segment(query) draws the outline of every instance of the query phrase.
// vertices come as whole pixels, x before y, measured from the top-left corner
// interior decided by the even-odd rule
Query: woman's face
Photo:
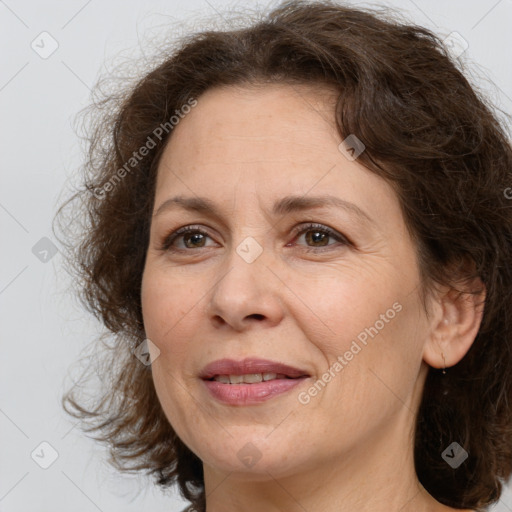
[[[415,248],[406,229],[396,194],[384,180],[359,165],[354,152],[342,153],[334,122],[334,98],[327,91],[280,85],[256,89],[230,88],[208,90],[175,128],[160,161],[149,245],[142,285],[142,302],[146,336],[161,351],[152,364],[154,384],[165,414],[179,437],[203,461],[206,473],[234,472],[238,478],[262,480],[350,462],[354,468],[371,453],[374,459],[388,457],[391,449],[402,462],[412,450],[414,418],[428,366],[422,360],[429,327],[420,299],[419,276]],[[271,366],[251,367],[229,373],[273,373],[272,363],[286,364],[308,376],[298,379],[273,379],[256,384],[211,382],[200,378],[208,364],[223,359],[241,361],[247,358],[268,360]],[[168,235],[186,226],[199,230],[170,239]],[[211,209],[193,208],[192,200],[211,204]],[[169,201],[179,195],[184,201]]]

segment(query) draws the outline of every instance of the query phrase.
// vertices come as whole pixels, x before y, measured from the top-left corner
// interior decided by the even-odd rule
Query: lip
[[[202,380],[207,380],[219,375],[241,375],[259,373],[270,373],[283,374],[292,378],[296,378],[310,375],[304,370],[295,368],[285,364],[269,360],[254,358],[247,358],[240,361],[229,359],[221,359],[213,362],[204,367],[199,376]]]
[[[225,404],[242,406],[260,404],[272,398],[287,392],[296,387],[310,377],[306,371],[281,363],[262,359],[248,358],[241,361],[237,361],[230,359],[224,359],[215,361],[204,368],[200,376],[210,394],[219,401]],[[253,373],[270,373],[283,374],[291,378],[282,378],[250,384],[245,383],[237,384],[226,384],[218,381],[208,380],[217,375],[243,375]]]

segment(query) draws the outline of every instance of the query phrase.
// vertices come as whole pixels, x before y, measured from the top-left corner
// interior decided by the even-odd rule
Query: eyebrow
[[[375,224],[369,215],[353,203],[349,202],[338,197],[329,195],[315,196],[294,196],[292,195],[283,197],[274,203],[272,210],[273,216],[282,216],[291,213],[303,211],[311,209],[326,207],[333,207],[345,210],[355,215],[363,221],[370,224]],[[222,215],[214,203],[210,199],[202,197],[195,197],[175,196],[163,202],[158,208],[153,216],[154,218],[163,212],[177,208],[182,208],[186,210],[200,213],[209,214],[222,219]]]

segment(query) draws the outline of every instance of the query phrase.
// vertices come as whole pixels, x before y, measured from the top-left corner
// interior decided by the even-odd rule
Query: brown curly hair
[[[498,500],[512,470],[512,204],[505,190],[511,190],[512,150],[504,125],[494,108],[464,75],[460,63],[449,55],[440,38],[428,30],[405,22],[395,15],[323,2],[289,1],[243,27],[230,30],[208,30],[181,38],[177,46],[161,54],[162,60],[136,84],[95,100],[81,187],[59,209],[56,216],[64,238],[57,234],[67,251],[68,270],[73,274],[81,302],[107,327],[107,351],[93,360],[84,375],[94,367],[102,380],[101,394],[92,405],[81,404],[76,386],[67,391],[62,401],[65,412],[90,424],[86,432],[97,431],[96,439],[109,444],[112,464],[122,471],[147,471],[163,489],[177,483],[183,496],[199,511],[206,510],[202,461],[183,444],[171,427],[158,401],[150,369],[133,356],[133,351],[145,338],[140,296],[159,158],[172,133],[169,120],[204,92],[218,85],[248,85],[257,83],[326,84],[339,90],[335,119],[340,136],[355,134],[367,147],[357,161],[392,184],[400,202],[406,224],[417,245],[422,278],[426,288],[434,283],[454,283],[454,277],[479,277],[486,287],[484,316],[477,336],[467,355],[444,375],[430,367],[419,409],[415,433],[415,465],[419,481],[436,500],[451,507],[483,510]],[[441,452],[455,439],[470,453],[466,462],[454,471],[441,457]],[[146,156],[138,158],[141,147],[149,147]]]

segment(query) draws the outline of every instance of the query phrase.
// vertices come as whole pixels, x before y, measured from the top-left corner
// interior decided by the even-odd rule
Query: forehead
[[[325,151],[327,144],[336,144],[337,136],[334,118],[335,94],[328,89],[319,87],[280,84],[263,86],[215,88],[207,91],[197,99],[197,106],[179,122],[173,131],[168,145],[174,153],[187,153],[187,159],[193,157],[194,161],[203,165],[218,164],[232,160],[249,162],[261,159],[261,155],[272,152],[272,161],[286,158],[287,162],[298,160],[314,160],[316,153]],[[215,162],[210,161],[214,152]],[[175,155],[178,161],[180,155]]]
[[[254,87],[226,87],[209,90],[197,99],[197,106],[184,117],[174,129],[159,163],[155,209],[173,193],[202,196],[209,195],[218,202],[222,200],[231,206],[233,200],[252,202],[255,196],[264,197],[270,203],[290,193],[316,195],[335,194],[343,198],[358,201],[361,209],[375,210],[375,197],[379,198],[380,210],[398,209],[398,204],[394,192],[385,181],[355,161],[348,161],[337,148],[341,140],[336,128],[334,113],[337,96],[336,92],[323,86],[303,86],[279,84]],[[374,212],[380,216],[384,211]]]

